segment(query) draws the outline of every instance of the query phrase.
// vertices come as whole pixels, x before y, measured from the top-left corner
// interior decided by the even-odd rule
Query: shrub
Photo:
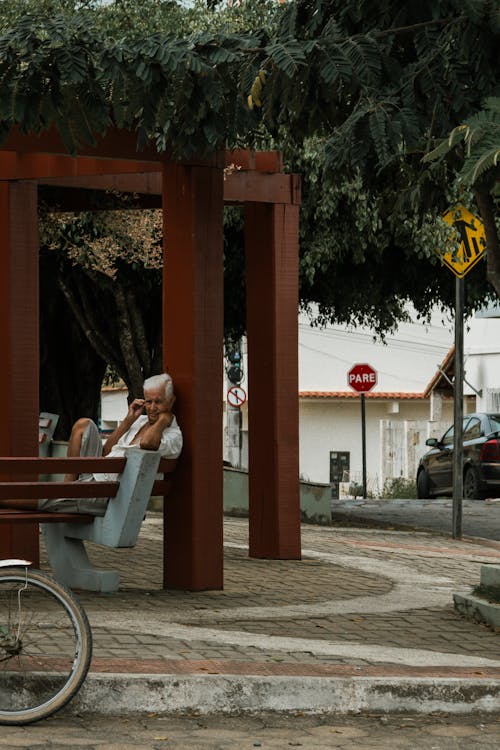
[[[417,498],[417,489],[415,480],[401,477],[396,478],[387,479],[384,484],[382,496],[388,499],[412,499]]]

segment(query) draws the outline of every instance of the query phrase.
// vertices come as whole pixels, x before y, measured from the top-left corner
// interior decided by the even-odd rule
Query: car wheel
[[[426,499],[430,497],[430,490],[429,488],[430,484],[429,480],[429,476],[426,470],[422,469],[418,474],[417,479],[417,497],[420,499]]]
[[[464,498],[473,500],[476,499],[482,499],[482,494],[479,488],[479,482],[476,471],[472,467],[468,467],[465,472],[464,476],[463,485],[463,494]]]

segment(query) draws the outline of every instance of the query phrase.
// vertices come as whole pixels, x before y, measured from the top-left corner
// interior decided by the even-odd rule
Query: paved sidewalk
[[[225,591],[195,593],[161,590],[161,517],[151,513],[143,526],[138,546],[132,550],[109,550],[91,546],[91,556],[98,565],[121,570],[122,586],[117,594],[105,595],[78,592],[91,620],[94,637],[93,671],[73,709],[117,713],[134,710],[208,713],[263,710],[341,712],[366,710],[447,711],[500,710],[500,636],[488,628],[462,619],[453,609],[452,593],[467,591],[478,583],[480,563],[500,563],[500,543],[459,541],[438,534],[308,526],[302,526],[302,561],[257,560],[248,558],[246,520],[225,519]]]

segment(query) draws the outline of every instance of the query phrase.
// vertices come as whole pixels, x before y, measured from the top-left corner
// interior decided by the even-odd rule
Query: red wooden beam
[[[95,144],[84,144],[77,149],[78,156],[108,159],[163,162],[169,161],[172,155],[168,152],[158,152],[153,144],[139,151],[137,147],[137,133],[117,128],[111,126],[104,135],[95,134]],[[32,133],[24,134],[17,127],[13,127],[7,137],[0,145],[0,150],[31,154],[58,154],[68,156],[68,152],[55,126],[39,134]],[[205,158],[194,158],[188,161],[192,165],[215,166],[224,167],[224,155],[221,151]]]
[[[232,166],[238,169],[247,170],[254,170],[263,172],[274,173],[283,172],[283,157],[281,151],[271,151],[235,150],[234,151],[226,150],[226,166]]]
[[[99,472],[120,473],[125,469],[126,458],[88,457],[0,457],[0,475],[9,474],[16,476],[25,474],[89,473]]]
[[[251,556],[262,558],[299,559],[301,555],[300,534],[298,405],[298,205],[270,205],[251,203],[245,207],[245,224],[247,279],[247,296],[249,467],[249,539]]]
[[[100,158],[123,160],[127,159],[143,161],[148,160],[156,161],[168,158],[166,154],[159,154],[153,145],[139,152],[137,148],[137,134],[133,132],[110,127],[104,136],[95,135],[95,144],[86,144],[78,149],[78,155]],[[68,152],[55,126],[48,129],[38,134],[32,133],[26,134],[21,132],[18,127],[13,127],[5,140],[1,144],[1,150],[37,154],[59,154],[68,156]]]
[[[228,203],[241,203],[248,202],[280,204],[300,204],[301,200],[300,187],[300,180],[297,175],[290,175],[255,172],[246,172],[242,171],[227,175],[224,184],[224,200]]]
[[[74,157],[66,154],[57,140],[46,134],[45,150],[35,148],[43,136],[23,136],[13,133],[0,147],[0,179],[9,180],[21,179],[66,178],[104,175],[109,179],[114,176],[138,173],[158,173],[159,182],[154,180],[151,192],[161,192],[161,163],[167,158],[150,151],[135,153],[133,160],[128,156],[129,148],[123,153],[106,157],[85,151]],[[226,179],[242,172],[255,172],[265,174],[277,174],[283,171],[283,160],[280,151],[258,152],[239,150],[225,153],[225,166],[231,168],[226,173]],[[85,187],[76,181],[73,185]],[[19,144],[19,151],[12,147]],[[216,164],[220,166],[221,156]],[[190,161],[185,164],[196,164]]]
[[[0,482],[0,499],[9,501],[51,498],[82,498],[91,497],[99,498],[114,497],[117,493],[119,486],[119,481],[109,482],[94,481],[90,482],[63,482],[56,481],[52,482]]]
[[[224,184],[224,202],[229,203],[258,202],[267,203],[288,203],[297,204],[301,202],[300,179],[297,175],[290,175],[244,171],[236,171],[225,175]],[[104,174],[70,176],[66,177],[39,177],[39,184],[101,190],[114,190],[120,192],[129,192],[146,195],[161,195],[162,185],[160,173],[149,171],[143,174]],[[77,161],[90,161],[82,159]]]
[[[37,184],[0,182],[0,351],[1,355],[0,380],[0,455],[34,456],[38,454],[38,419],[39,415],[38,392],[39,354],[38,321],[38,241]],[[15,525],[3,524],[0,533],[0,548],[2,557],[26,557],[38,565],[38,526],[28,525],[22,529]]]
[[[57,155],[41,153],[27,153],[4,150],[0,146],[0,180],[18,180],[49,179],[51,184],[65,184],[56,180],[69,179],[76,179],[75,186],[79,186],[77,178],[104,175],[109,179],[114,175],[153,172],[161,168],[157,162],[151,161],[131,161],[116,159],[102,159],[87,157],[73,157],[66,155]]]
[[[166,587],[194,590],[219,589],[223,587],[223,501],[222,412],[223,362],[223,169],[166,165],[164,175],[164,285],[163,350],[165,368],[173,375],[178,396],[176,410],[184,438],[183,452],[165,508],[164,583]]]
[[[57,512],[47,512],[11,509],[0,508],[0,524],[10,523],[15,522],[16,527],[18,523],[34,525],[40,523],[57,523],[67,521],[73,523],[92,523],[96,516],[71,513]]]

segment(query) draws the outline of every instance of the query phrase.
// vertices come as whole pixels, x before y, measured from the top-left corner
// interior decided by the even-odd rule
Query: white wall
[[[500,318],[474,318],[466,322],[464,333],[464,363],[465,377],[469,384],[464,384],[464,393],[474,394],[473,388],[483,393],[476,398],[476,411],[500,411]]]
[[[128,408],[127,398],[128,392],[126,389],[115,389],[105,388],[101,393],[101,429],[114,429],[117,425],[126,415]]]
[[[386,337],[385,343],[374,339],[373,331],[363,327],[352,329],[339,325],[328,326],[324,329],[312,328],[304,314],[299,317],[299,391],[305,394],[317,392],[336,393],[337,398],[313,399],[300,398],[300,470],[302,475],[316,482],[330,482],[330,451],[346,451],[350,452],[351,480],[362,482],[361,410],[359,398],[342,401],[341,393],[353,394],[347,382],[347,374],[354,363],[367,363],[376,369],[378,377],[373,393],[402,394],[422,394],[453,344],[453,324],[439,312],[435,312],[427,325],[414,320],[400,325],[397,331]],[[418,452],[425,453],[425,437],[442,433],[453,419],[453,403],[444,401],[438,424],[430,424],[430,400],[372,399],[366,398],[366,449],[368,490],[381,492],[384,480],[393,471],[413,476]]]
[[[346,451],[350,453],[351,481],[362,483],[362,445],[360,400],[347,401],[322,399],[308,400],[301,399],[299,412],[300,416],[300,473],[303,478],[327,484],[330,480],[330,451]],[[442,421],[436,425],[428,424],[429,412],[429,400],[415,401],[399,401],[399,414],[390,413],[389,406],[392,402],[377,401],[366,399],[366,446],[367,480],[368,489],[375,493],[381,491],[385,478],[381,452],[381,420],[405,426],[406,422],[426,423],[425,431],[420,440],[423,455],[426,449],[424,445],[426,437],[436,434],[440,435],[453,419],[453,405],[451,401],[444,402]],[[415,468],[410,461],[411,477]],[[401,450],[408,450],[401,444]]]

